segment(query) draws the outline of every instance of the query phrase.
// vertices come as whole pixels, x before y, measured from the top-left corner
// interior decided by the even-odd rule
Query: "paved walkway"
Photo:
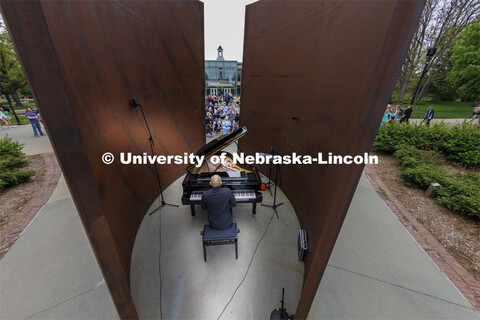
[[[451,125],[462,123],[466,120],[461,118],[453,119],[435,119],[434,117],[430,123],[430,124],[434,124],[443,122],[449,124],[453,124]],[[410,119],[410,122],[415,123],[420,123],[424,120],[420,119]],[[476,119],[475,124],[477,124],[477,120]]]
[[[24,144],[23,152],[29,155],[46,153],[53,152],[53,150],[47,135],[35,137],[33,133],[33,128],[29,123],[24,125],[19,125],[12,129],[9,129],[4,127],[0,128],[0,138],[8,136]],[[43,125],[42,130],[43,132]]]
[[[379,195],[385,192],[385,196],[381,195],[382,198],[393,212],[397,218],[413,237],[422,248],[449,279],[460,291],[475,308],[480,313],[480,282],[475,279],[446,249],[428,230],[424,225],[417,220],[414,216],[387,187],[375,171],[374,165],[369,165],[365,167],[364,172]]]
[[[57,186],[61,173],[60,169],[55,156],[53,152],[41,154],[45,164],[44,177],[38,189],[26,203],[19,206],[22,210],[21,213],[14,216],[2,230],[0,234],[0,260],[20,236],[23,231],[29,224],[48,200]],[[18,206],[16,210],[20,210]]]
[[[0,319],[105,319],[118,318],[108,291],[66,184],[62,175],[48,202],[43,206],[30,224],[0,262]],[[47,136],[34,137],[32,128],[29,124],[9,130],[0,129],[0,139],[8,134],[12,138],[25,144],[24,152],[28,154],[47,154],[53,151]]]
[[[480,319],[480,316],[433,262],[379,197],[363,174],[324,275],[310,314],[310,319]]]
[[[479,315],[415,241],[381,199],[363,175],[359,184],[315,299],[309,318],[350,319],[403,319],[407,318],[428,319],[480,319]],[[0,319],[42,318],[47,319],[107,319],[118,318],[113,304],[64,180],[61,178],[57,187],[47,203],[0,262]],[[177,292],[184,292],[180,300],[175,300],[175,294],[165,300],[163,306],[168,312],[163,315],[175,318],[180,307],[182,314],[194,315],[199,301],[206,301],[202,308],[209,309],[209,303],[217,303],[234,293],[226,290],[229,294],[211,297],[206,290],[203,295],[191,295],[185,290],[192,281],[199,281],[194,271],[206,268],[202,257],[183,255],[175,266],[163,266],[162,279]],[[240,307],[248,309],[253,300],[264,299],[278,303],[262,307],[269,310],[278,305],[281,292],[272,291],[269,296],[254,294],[261,291],[266,279],[278,279],[280,285],[284,276],[271,268],[272,256],[257,255],[252,265],[252,270],[246,281],[257,285],[259,289],[241,293],[241,288],[222,319],[238,319]],[[46,137],[34,138],[29,126],[8,131],[13,138],[25,143],[27,153],[42,153],[51,150]],[[140,315],[145,306],[158,306],[158,301],[149,291],[156,286],[143,282],[132,283],[133,292]],[[169,253],[169,247],[181,240],[173,234],[162,235],[162,256],[165,260],[174,256],[174,252]],[[277,243],[276,236],[283,236],[273,228],[259,248],[268,254],[270,243]],[[208,251],[209,259],[232,259],[233,250]],[[186,219],[181,212],[176,221],[174,214],[162,218],[162,229]],[[170,278],[177,267],[186,265],[193,271],[184,278]],[[286,303],[289,313],[293,312],[298,293],[292,289]],[[253,306],[247,318],[256,319],[269,317],[263,311]],[[295,217],[291,207],[287,204],[279,208],[280,215]],[[145,232],[141,230],[138,237],[154,238],[157,227]],[[152,258],[138,251],[134,258],[137,264]],[[146,281],[158,281],[156,270],[152,270],[152,277]],[[133,279],[140,279],[138,269],[132,269]],[[174,193],[178,186],[174,184],[165,191]],[[228,279],[218,282],[218,286],[230,285]],[[240,235],[247,234],[251,230],[243,228]],[[201,239],[198,234],[198,241],[191,244],[197,248]],[[265,194],[265,203],[271,202],[269,195]],[[239,263],[241,271],[245,271],[243,264]],[[293,222],[290,228],[299,228]],[[150,245],[155,246],[158,242],[153,241]],[[7,131],[1,130],[0,137]],[[213,272],[223,272],[218,268]],[[168,296],[172,291],[163,293]],[[160,215],[151,215],[157,219]],[[184,221],[189,224],[197,222]]]

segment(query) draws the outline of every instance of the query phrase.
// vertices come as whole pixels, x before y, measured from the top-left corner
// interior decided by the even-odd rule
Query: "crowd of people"
[[[238,98],[234,98],[231,94],[227,93],[224,95],[207,95],[205,98],[205,118],[206,132],[207,136],[219,135],[226,135],[239,128],[240,108],[240,101]]]
[[[384,113],[382,118],[381,125],[385,125],[390,123],[396,123],[398,124],[404,122],[408,123],[413,110],[412,104],[407,107],[409,108],[403,109],[398,105],[394,108],[390,105],[388,105]],[[428,126],[429,126],[431,121],[434,117],[435,112],[433,106],[429,106],[427,111],[424,116],[422,122]],[[476,119],[478,119],[478,123],[480,126],[480,104],[473,109],[473,117],[466,122],[470,123]]]
[[[46,134],[42,130],[41,124],[44,126],[41,116],[38,110],[34,111],[30,108],[27,108],[24,115],[29,121],[33,129],[34,136],[42,136]],[[5,128],[12,129],[17,126],[12,125],[11,121],[11,117],[9,113],[10,109],[5,106],[0,105],[0,128]],[[45,130],[45,128],[42,129]]]
[[[394,108],[393,108],[389,105],[388,105],[384,113],[382,120],[381,125],[384,125],[390,123],[395,123],[400,124],[398,123],[406,122],[408,125],[413,109],[412,105],[409,105],[406,109],[402,109],[399,104]]]

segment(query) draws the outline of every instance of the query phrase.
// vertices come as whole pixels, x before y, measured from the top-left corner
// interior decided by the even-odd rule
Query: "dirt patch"
[[[378,156],[379,160],[379,165],[372,165],[375,171],[386,186],[412,214],[416,219],[426,227],[429,231],[447,250],[452,255],[461,263],[464,268],[478,280],[480,280],[480,223],[478,218],[463,216],[457,213],[452,212],[438,203],[435,199],[426,197],[423,190],[417,187],[408,187],[404,185],[403,180],[399,177],[400,169],[400,161],[392,156],[379,153],[371,153]],[[463,168],[459,168],[454,171],[465,173],[471,170]],[[380,189],[380,193],[384,198],[385,196]]]
[[[53,152],[28,157],[32,161],[26,168],[37,172],[36,176],[32,177],[30,182],[26,183],[3,190],[0,194],[0,217],[2,224],[0,227],[0,260],[5,255],[26,228],[49,199],[57,185],[61,174],[60,169]]]
[[[32,170],[36,172],[36,175],[32,177],[29,182],[17,185],[6,189],[0,192],[0,232],[5,229],[9,221],[16,217],[23,209],[24,207],[42,185],[45,173],[45,162],[42,155],[26,156],[31,162],[21,170]]]

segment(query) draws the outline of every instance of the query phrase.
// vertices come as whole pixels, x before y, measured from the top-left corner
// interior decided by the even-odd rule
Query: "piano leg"
[[[252,205],[252,217],[255,217],[256,213],[256,207],[257,203],[255,202],[253,202]]]
[[[191,207],[191,211],[192,219],[196,219],[196,216],[195,207],[192,203],[190,206]]]

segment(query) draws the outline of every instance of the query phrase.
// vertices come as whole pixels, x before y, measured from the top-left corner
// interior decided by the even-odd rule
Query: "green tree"
[[[14,50],[12,42],[6,28],[0,28],[0,81],[5,89],[13,98],[17,106],[23,106],[17,92],[27,86],[27,82],[24,75]]]
[[[460,39],[454,47],[454,52],[450,59],[453,65],[447,76],[447,80],[456,87],[458,96],[464,101],[471,101],[480,102],[480,20],[468,26]]]
[[[427,0],[416,31],[414,35],[395,88],[394,96],[397,101],[402,101],[405,96],[407,96],[415,90],[420,75],[425,64],[425,56],[428,48],[434,47],[437,49],[435,54],[431,59],[428,70],[422,82],[416,97],[416,101],[420,101],[432,84],[435,87],[438,95],[451,95],[451,88],[445,85],[445,77],[451,66],[449,58],[454,47],[466,26],[477,20],[480,14],[480,1],[476,0]]]

